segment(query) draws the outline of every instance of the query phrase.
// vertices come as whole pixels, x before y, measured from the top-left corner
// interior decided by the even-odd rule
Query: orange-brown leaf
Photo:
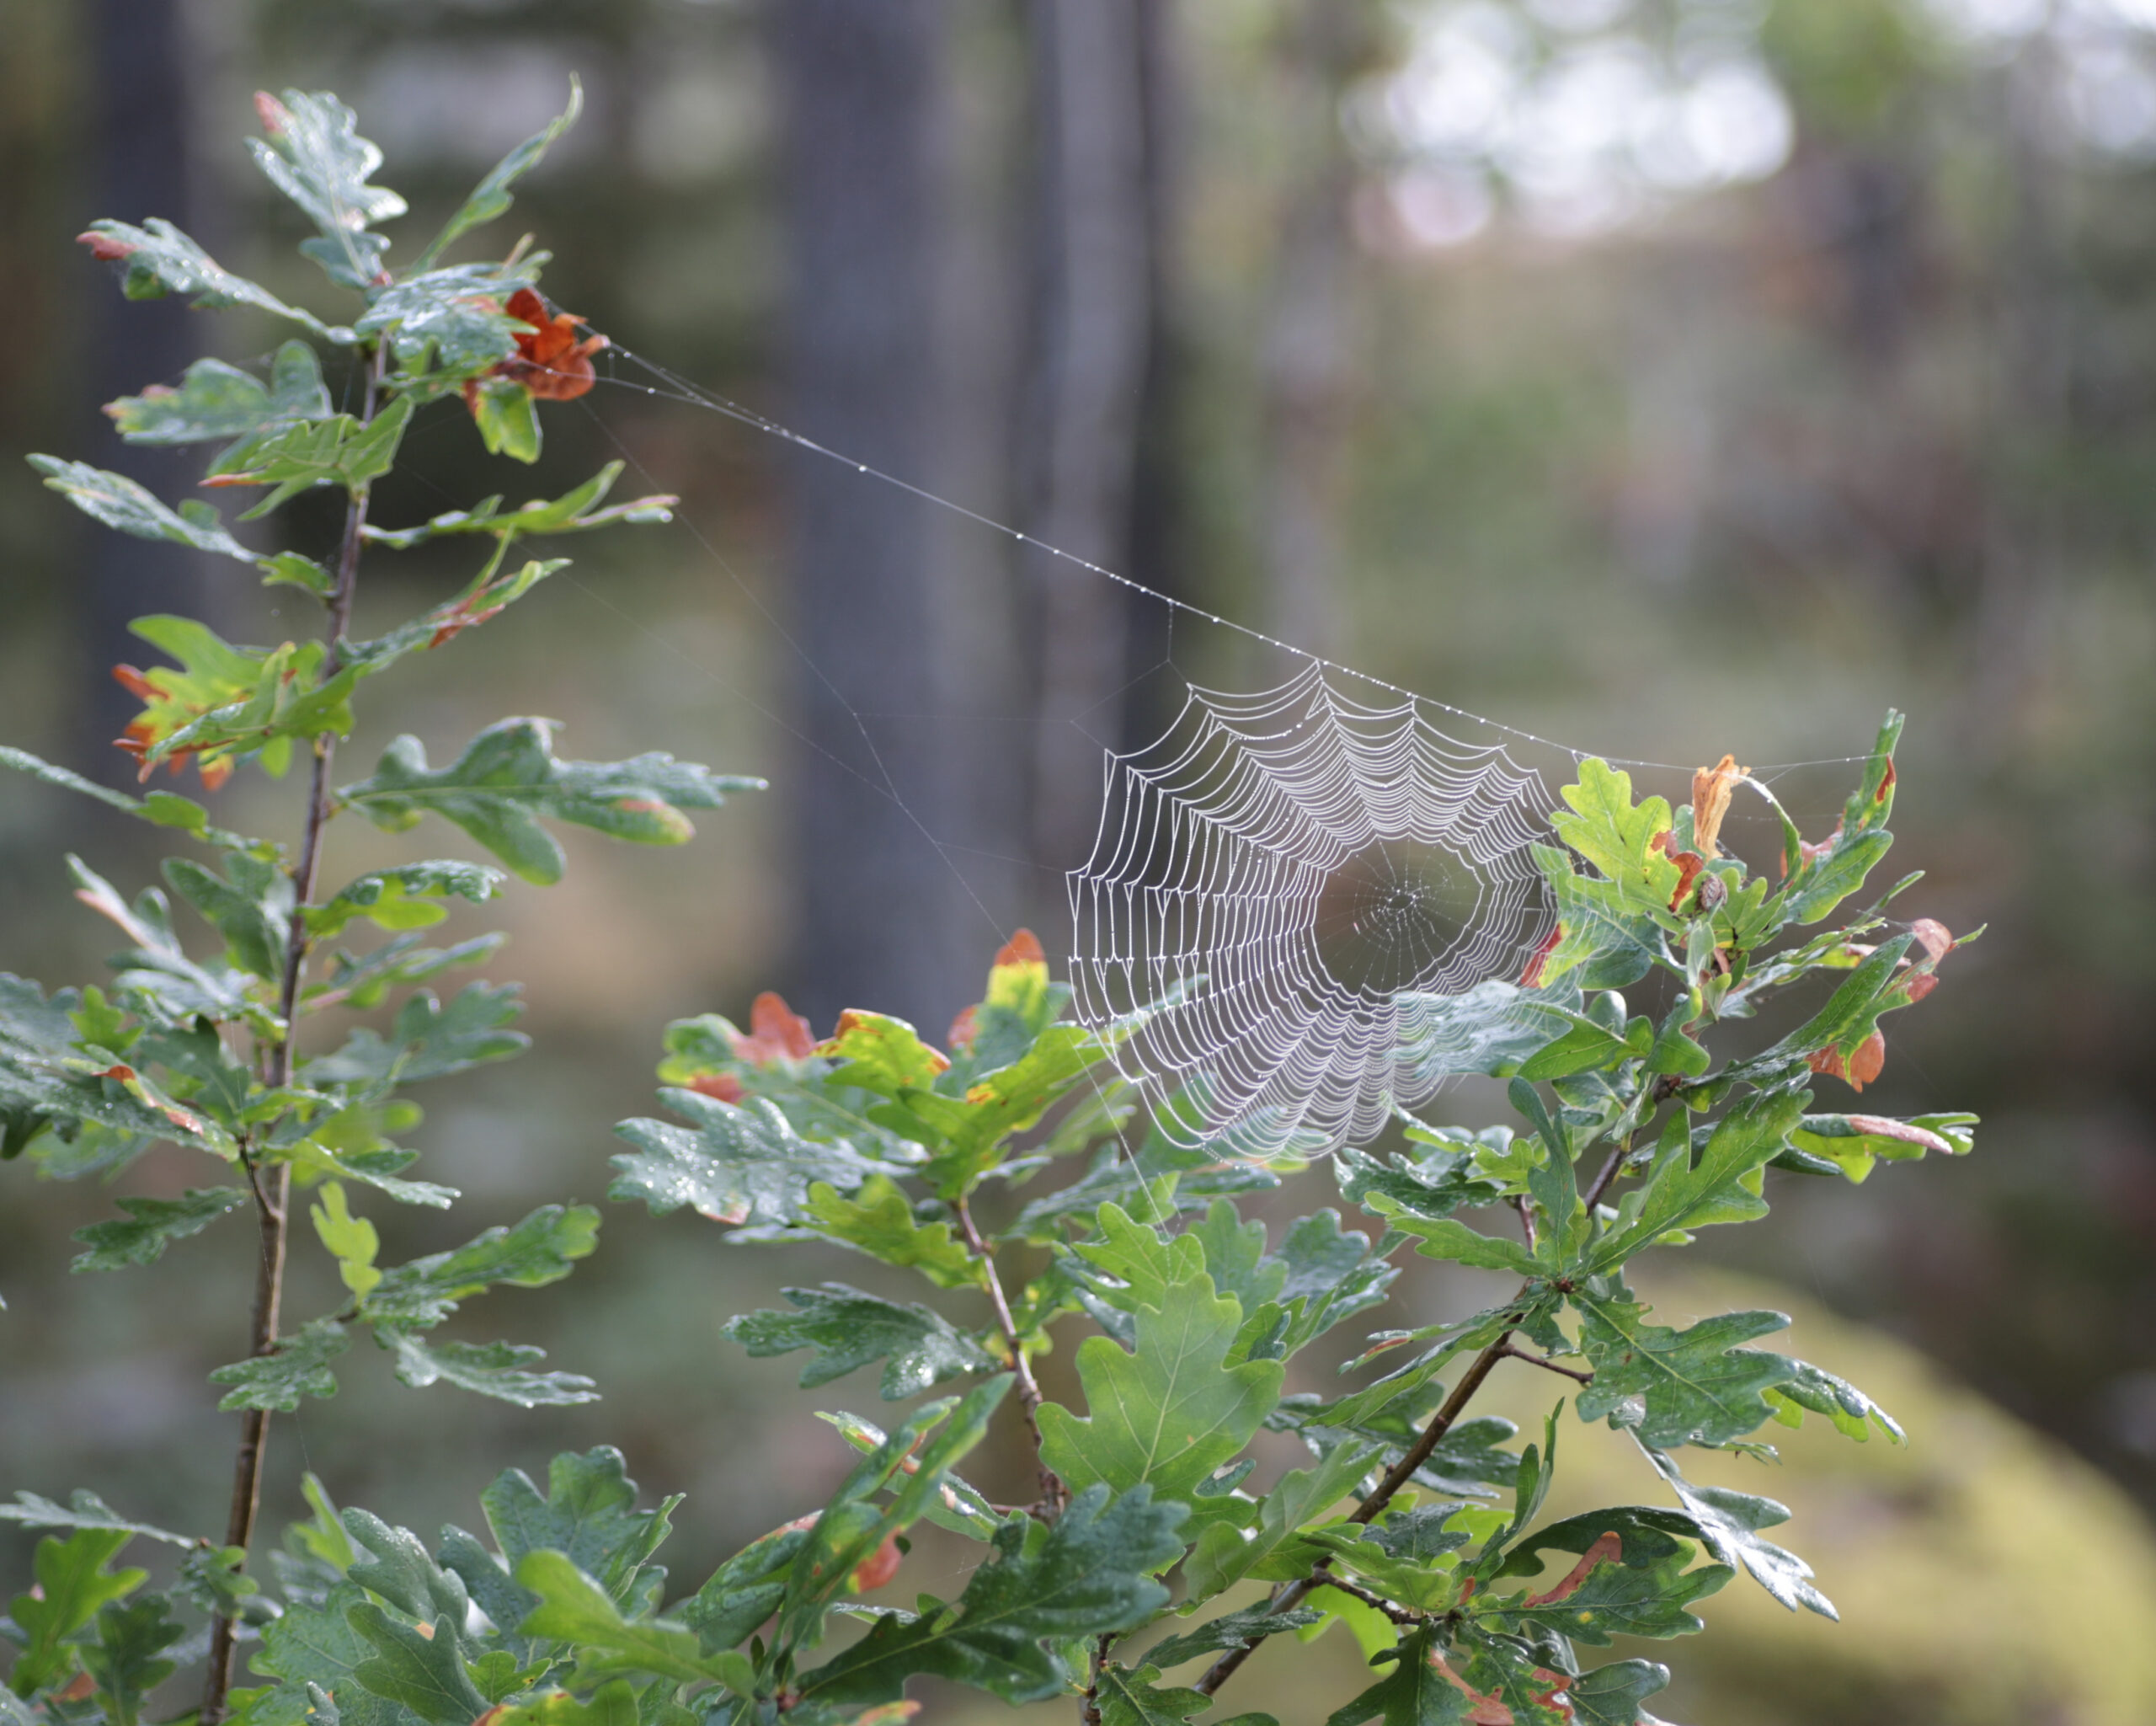
[[[1617,1531],[1609,1530],[1598,1537],[1582,1556],[1573,1569],[1546,1592],[1528,1595],[1522,1602],[1523,1606],[1541,1606],[1561,1602],[1576,1594],[1595,1568],[1605,1563],[1620,1561],[1622,1554],[1622,1538]]]
[[[1021,927],[996,954],[994,963],[996,967],[1020,964],[1045,964],[1046,955],[1038,939],[1029,928]]]
[[[1720,827],[1726,815],[1736,786],[1748,777],[1748,770],[1736,762],[1733,755],[1726,753],[1714,767],[1696,770],[1693,783],[1694,838],[1700,852],[1709,858],[1716,854]]]
[[[793,1013],[782,996],[769,991],[759,994],[751,1004],[750,1034],[735,1034],[733,1044],[735,1057],[755,1065],[767,1065],[780,1060],[804,1060],[809,1057],[815,1042],[808,1021]]]
[[[904,1558],[894,1533],[887,1536],[878,1549],[852,1571],[849,1585],[857,1593],[867,1593],[889,1583],[899,1568]]]
[[[1672,851],[1673,831],[1667,830],[1655,836],[1650,845],[1650,851],[1662,852],[1678,866],[1680,872],[1678,882],[1669,902],[1669,908],[1673,913],[1689,895],[1705,863],[1704,856],[1694,851]]]
[[[1542,982],[1547,961],[1563,938],[1565,932],[1562,922],[1555,924],[1530,956],[1520,979],[1520,987],[1530,989],[1539,987]]]
[[[953,1019],[947,1034],[947,1041],[953,1050],[962,1053],[969,1051],[978,1036],[976,1007],[969,1005],[962,1010]]]
[[[1860,1093],[1866,1084],[1876,1081],[1883,1069],[1885,1053],[1883,1034],[1875,1029],[1858,1047],[1845,1064],[1839,1049],[1830,1047],[1815,1051],[1806,1059],[1812,1070],[1828,1077],[1841,1078]]]

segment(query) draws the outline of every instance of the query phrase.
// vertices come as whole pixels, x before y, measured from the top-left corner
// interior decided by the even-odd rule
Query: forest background
[[[1150,585],[1480,713],[1620,757],[1798,761],[1856,753],[1888,703],[1909,709],[1898,865],[1931,871],[1928,911],[1991,931],[1891,1046],[1879,1106],[1978,1109],[1979,1154],[1865,1199],[1785,1177],[1742,1266],[1812,1334],[1854,1321],[1839,1359],[1916,1433],[1911,1453],[1788,1451],[1769,1491],[1795,1504],[1843,1629],[1719,1600],[1666,1707],[1692,1720],[2137,1721],[2156,1708],[2156,1654],[2131,1651],[2156,1603],[2156,1065],[2147,1058],[2156,941],[2156,4],[2132,0],[789,0],[760,9],[722,0],[8,0],[0,72],[0,737],[120,784],[126,617],[207,605],[237,639],[280,640],[277,605],[168,549],[99,533],[42,491],[19,455],[40,448],[175,484],[158,452],[123,451],[94,410],[222,341],[244,362],[268,335],[120,298],[72,236],[94,217],[166,215],[275,288],[288,236],[237,144],[253,88],[335,88],[383,147],[419,225],[584,81],[587,116],[520,195],[519,221],[557,254],[548,291],[634,354]],[[1167,640],[1161,608],[739,425],[641,393],[659,378],[624,359],[582,412],[554,417],[536,494],[626,452],[696,527],[582,552],[575,584],[501,619],[488,676],[395,721],[446,741],[506,708],[564,720],[566,747],[599,760],[654,745],[775,782],[681,853],[579,852],[563,886],[508,901],[542,1061],[467,1079],[427,1124],[448,1178],[501,1213],[605,1184],[609,1122],[643,1109],[659,1027],[779,986],[822,1029],[848,1004],[899,1012],[937,1034],[1011,927],[1065,927],[1060,875],[1091,837],[1102,741],[1135,746],[1159,729],[1161,655],[1229,688],[1260,687],[1288,668],[1215,631]],[[690,1570],[820,1496],[847,1458],[798,1441],[801,1408],[842,1405],[719,1338],[723,1317],[764,1297],[777,1262],[613,1208],[577,1298],[530,1296],[525,1330],[607,1400],[532,1415],[381,1387],[307,1410],[276,1443],[271,1514],[296,1509],[298,1470],[418,1528],[459,1515],[503,1461],[614,1441],[649,1489],[686,1489]],[[173,1253],[162,1286],[66,1275],[70,1233],[111,1195],[16,1184],[0,1214],[0,1455],[7,1483],[56,1494],[87,1481],[151,1520],[211,1526],[229,1442],[201,1376],[237,1349],[198,1316],[244,1310],[235,1267]],[[147,867],[136,833],[19,780],[0,784],[0,965],[50,981],[89,975],[107,943],[67,901],[56,836],[128,886]],[[424,453],[464,498],[503,483],[446,421]],[[445,507],[403,473],[379,487],[385,520]],[[1833,768],[1777,788],[1814,818],[1840,787]],[[1430,1265],[1397,1298],[1426,1317],[1454,1297]],[[397,1216],[394,1256],[447,1244]],[[873,793],[865,738],[903,795]]]

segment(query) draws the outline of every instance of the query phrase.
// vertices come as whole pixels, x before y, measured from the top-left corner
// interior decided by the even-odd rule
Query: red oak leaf
[[[947,1041],[952,1049],[963,1053],[970,1050],[978,1035],[975,1007],[969,1005],[960,1012],[953,1021],[947,1034]]]
[[[1909,976],[1904,987],[1908,1000],[1913,1003],[1921,1001],[1937,986],[1936,965],[1957,944],[1947,927],[1935,919],[1919,918],[1912,923],[1909,928],[1918,945],[1922,946],[1933,968]]]
[[[1672,851],[1673,832],[1668,829],[1655,836],[1650,845],[1650,851],[1662,852],[1680,868],[1680,879],[1669,902],[1669,909],[1674,912],[1690,892],[1695,881],[1705,867],[1705,859],[1700,852],[1690,851]]]
[[[132,244],[113,237],[93,232],[86,232],[77,236],[77,243],[88,246],[94,258],[106,261],[116,261],[131,256],[136,248]]]
[[[1531,955],[1520,979],[1520,987],[1533,989],[1541,985],[1547,961],[1563,938],[1566,930],[1561,922],[1554,925]]]
[[[687,1088],[726,1103],[738,1103],[746,1093],[739,1080],[730,1073],[698,1075],[690,1081]]]
[[[540,296],[529,288],[518,290],[507,304],[509,315],[534,327],[531,331],[515,336],[518,354],[496,366],[495,373],[526,386],[541,399],[572,399],[588,393],[596,378],[590,355],[607,345],[607,338],[596,334],[579,339],[579,319],[568,313],[550,314]]]
[[[887,1535],[878,1549],[853,1570],[850,1578],[850,1587],[856,1593],[869,1592],[889,1583],[899,1569],[904,1556],[899,1547],[896,1534]]]
[[[1883,1069],[1885,1050],[1883,1034],[1875,1029],[1858,1047],[1845,1064],[1838,1048],[1830,1047],[1816,1051],[1806,1058],[1810,1069],[1824,1076],[1842,1078],[1860,1093],[1866,1084],[1876,1081]]]
[[[808,1022],[792,1013],[782,997],[772,991],[760,993],[751,1004],[750,1034],[734,1033],[733,1048],[736,1058],[760,1066],[781,1060],[805,1060],[810,1055],[815,1041]]]
[[[994,963],[997,967],[1019,964],[1045,964],[1046,956],[1039,941],[1029,928],[1021,927],[996,954]]]

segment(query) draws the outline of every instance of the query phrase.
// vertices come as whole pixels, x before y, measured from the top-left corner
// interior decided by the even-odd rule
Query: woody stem
[[[334,735],[325,732],[315,743],[299,859],[292,872],[293,902],[279,985],[280,1037],[269,1047],[264,1081],[274,1088],[290,1085],[294,1066],[296,1022],[308,947],[306,916],[319,868],[323,831],[330,817]],[[291,1165],[280,1163],[266,1189],[250,1157],[246,1168],[257,1202],[259,1253],[250,1329],[250,1359],[269,1355],[276,1349],[286,1253]],[[336,675],[350,620],[369,500],[369,487],[363,484],[351,489],[328,608],[323,677]],[[244,1551],[251,1543],[259,1500],[270,1414],[264,1408],[246,1410],[236,1457],[225,1544]],[[220,1616],[214,1622],[198,1726],[218,1726],[232,1676],[236,1621]],[[371,422],[380,398],[387,360],[386,345],[377,345],[369,360],[359,420]]]
[[[1037,1472],[1044,1503],[1051,1515],[1060,1510],[1070,1497],[1062,1479],[1046,1464],[1038,1413],[1043,1397],[1020,1342],[1017,1327],[995,1265],[993,1254],[979,1232],[964,1197],[960,1197],[953,1205],[963,1237],[982,1269],[985,1286],[1009,1352],[1022,1412],[1035,1455]]]

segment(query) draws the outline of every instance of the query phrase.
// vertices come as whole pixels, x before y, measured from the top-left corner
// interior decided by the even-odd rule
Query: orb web
[[[1246,696],[1193,688],[1175,724],[1152,745],[1106,760],[1102,815],[1091,858],[1067,878],[1075,930],[1071,973],[1080,1017],[1098,1028],[1136,1013],[1113,1058],[1122,1075],[1142,1088],[1170,1137],[1246,1157],[1309,1154],[1373,1137],[1395,1112],[1425,1102],[1457,1068],[1430,1056],[1451,1002],[1488,983],[1515,981],[1550,923],[1530,847],[1548,837],[1543,779],[1496,745],[1466,745],[1437,729],[1414,701],[1374,707],[1342,697],[1316,665],[1277,689]]]

